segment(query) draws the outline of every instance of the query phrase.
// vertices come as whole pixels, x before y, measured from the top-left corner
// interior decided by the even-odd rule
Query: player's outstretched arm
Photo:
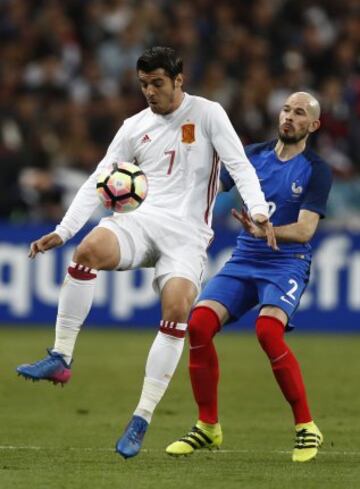
[[[259,214],[255,214],[251,219],[244,209],[240,213],[236,209],[232,209],[232,215],[240,222],[241,222],[247,232],[255,237],[262,238],[266,239],[268,246],[275,250],[279,250],[278,249],[275,233],[273,226],[269,220],[265,215]]]
[[[302,209],[299,214],[298,221],[287,225],[273,227],[272,231],[276,237],[277,241],[284,242],[308,243],[313,236],[317,228],[319,222],[320,216],[317,212],[313,212],[305,209]],[[255,237],[266,239],[267,235],[264,228],[260,226],[251,219],[244,209],[239,213],[236,209],[232,209],[232,214],[237,220],[241,222],[247,232]]]
[[[125,130],[125,122],[120,128],[109,147],[107,153],[87,180],[80,188],[73,200],[65,215],[60,223],[54,230],[60,237],[64,243],[75,235],[87,222],[94,211],[100,204],[96,191],[96,183],[99,175],[104,171],[111,168],[114,162],[131,161],[134,159],[134,155],[128,144],[128,134]]]
[[[32,259],[39,253],[43,253],[46,251],[62,245],[63,241],[57,233],[54,232],[43,236],[39,239],[31,243],[28,256]]]

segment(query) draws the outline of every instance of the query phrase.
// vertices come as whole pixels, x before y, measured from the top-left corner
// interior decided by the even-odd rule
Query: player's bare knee
[[[101,269],[101,254],[98,246],[93,241],[87,240],[89,241],[84,241],[76,248],[74,256],[74,261],[79,264],[95,269]]]
[[[187,322],[192,303],[187,300],[188,299],[184,297],[171,303],[166,304],[163,308],[163,319],[165,320],[179,322]]]
[[[262,306],[259,316],[269,316],[273,318],[277,319],[282,322],[285,326],[287,323],[288,319],[286,314],[283,310],[276,306],[266,305],[263,308]]]
[[[222,327],[229,319],[230,317],[230,314],[226,307],[219,302],[215,300],[203,300],[198,302],[196,307],[198,308],[203,307],[210,309],[215,313],[219,320]]]

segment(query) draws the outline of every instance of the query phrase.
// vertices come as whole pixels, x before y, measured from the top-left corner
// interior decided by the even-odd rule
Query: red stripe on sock
[[[168,335],[171,336],[179,338],[184,338],[186,333],[186,331],[173,328],[170,327],[160,326],[159,330],[163,333]]]
[[[269,358],[274,375],[279,386],[285,398],[291,406],[296,424],[310,422],[312,418],[308,405],[306,393],[300,367],[295,356],[284,340],[284,325],[277,319],[271,316],[260,316],[256,322],[256,333],[261,346]]]
[[[81,280],[90,280],[96,278],[97,274],[96,273],[88,272],[82,269],[81,270],[79,265],[75,265],[74,267],[70,266],[68,267],[68,271],[69,275],[76,279]]]

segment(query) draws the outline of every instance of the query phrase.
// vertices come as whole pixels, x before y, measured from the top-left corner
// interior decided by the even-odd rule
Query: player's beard
[[[296,144],[304,139],[308,136],[308,132],[305,128],[301,133],[295,134],[290,135],[286,134],[279,129],[278,136],[279,134],[279,139],[285,144]]]

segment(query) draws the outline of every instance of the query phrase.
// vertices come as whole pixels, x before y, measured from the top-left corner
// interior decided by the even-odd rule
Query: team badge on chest
[[[182,142],[188,144],[195,142],[195,124],[189,123],[181,126],[182,136]]]
[[[295,196],[299,196],[303,191],[303,187],[297,184],[299,183],[295,181],[295,182],[292,183],[291,188],[292,191]]]

